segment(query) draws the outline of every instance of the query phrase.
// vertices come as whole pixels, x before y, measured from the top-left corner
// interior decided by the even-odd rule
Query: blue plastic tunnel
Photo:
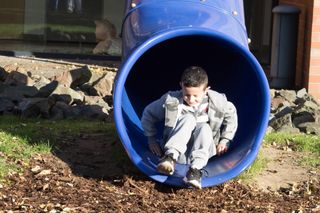
[[[115,82],[114,93],[114,112],[116,127],[122,143],[128,155],[134,164],[145,174],[156,181],[177,186],[185,186],[182,179],[187,171],[187,165],[178,164],[174,175],[170,176],[163,175],[157,172],[156,167],[159,159],[148,150],[147,141],[143,134],[140,119],[145,106],[156,99],[169,90],[178,90],[180,77],[183,70],[190,65],[202,66],[208,73],[211,88],[226,95],[235,105],[238,113],[239,125],[236,135],[227,153],[221,156],[211,158],[205,169],[205,175],[202,179],[202,187],[213,186],[229,180],[237,176],[252,164],[258,153],[268,123],[270,99],[268,82],[260,65],[248,49],[248,39],[244,23],[243,4],[242,0],[127,0],[126,5],[126,11],[122,30],[123,52],[122,63]]]

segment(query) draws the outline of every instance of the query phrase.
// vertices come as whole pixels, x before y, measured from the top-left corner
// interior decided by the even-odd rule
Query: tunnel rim
[[[261,91],[269,91],[268,83],[260,64],[249,50],[248,48],[229,36],[217,31],[194,27],[192,28],[173,29],[165,32],[161,32],[138,45],[123,61],[118,72],[114,88],[114,114],[116,127],[119,137],[127,152],[129,157],[136,166],[144,173],[156,181],[163,182],[163,179],[158,176],[149,175],[154,171],[146,165],[140,163],[143,160],[129,142],[131,141],[126,131],[122,110],[122,100],[124,89],[128,75],[135,64],[143,54],[158,44],[167,40],[185,36],[203,36],[212,37],[221,40],[237,48],[235,49],[248,58],[247,60],[254,69],[260,84]],[[267,126],[269,117],[270,95],[264,92],[263,102],[265,102],[265,106],[262,112],[259,128],[257,128],[257,132],[253,145],[248,148],[249,153],[235,166],[231,169],[216,176],[206,177],[203,182],[203,187],[206,187],[220,184],[237,176],[250,166],[256,158],[264,136]],[[166,183],[170,185],[182,185],[173,180],[168,179]]]

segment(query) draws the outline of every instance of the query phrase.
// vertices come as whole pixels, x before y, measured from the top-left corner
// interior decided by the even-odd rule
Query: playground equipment
[[[206,187],[220,184],[237,176],[252,164],[258,153],[268,123],[270,100],[268,83],[263,70],[248,48],[248,40],[244,20],[243,0],[127,0],[122,35],[123,46],[122,61],[114,86],[114,112],[116,127],[122,143],[128,155],[134,164],[145,174],[156,181],[176,186],[185,186],[182,179],[187,171],[187,165],[177,164],[175,173],[171,176],[163,175],[157,172],[156,167],[159,159],[148,150],[147,139],[143,134],[140,119],[145,106],[169,90],[178,90],[181,72],[190,65],[200,66],[207,70],[209,77],[209,85],[218,92],[225,93],[229,100],[235,104],[238,113],[239,125],[236,135],[227,153],[221,156],[211,158],[205,169],[205,175],[202,179],[202,187]]]

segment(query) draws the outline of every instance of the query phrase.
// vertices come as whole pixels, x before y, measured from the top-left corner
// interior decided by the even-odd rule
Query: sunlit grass
[[[95,31],[95,27],[93,23],[91,27],[90,26],[74,25],[67,25],[49,24],[45,25],[41,24],[30,25],[30,24],[25,26],[24,24],[9,24],[5,23],[7,24],[0,24],[0,39],[22,38],[24,33],[25,29],[30,32],[37,31],[45,31],[46,29],[47,28],[53,31],[69,33],[94,33]]]
[[[295,135],[286,133],[271,133],[264,136],[265,145],[274,145],[280,147],[287,147],[295,151],[302,153],[302,158],[297,160],[301,165],[308,166],[312,168],[320,168],[320,136],[303,134],[299,134]],[[250,180],[260,172],[264,170],[271,159],[268,158],[268,156],[265,156],[260,152],[255,160],[251,166],[238,177],[240,179],[246,181]]]
[[[320,168],[320,136],[315,135],[299,134],[293,135],[295,134],[277,133],[274,133],[266,135],[265,140],[267,143],[271,144],[275,144],[281,146],[286,146],[292,149],[292,150],[301,152],[304,156],[298,161],[303,165],[305,165]]]
[[[73,136],[81,133],[98,132],[102,131],[107,134],[113,137],[117,137],[114,124],[97,121],[79,120],[69,120],[55,121],[35,119],[31,119],[23,120],[17,117],[11,116],[1,116],[0,123],[0,180],[10,173],[15,172],[21,172],[23,169],[23,165],[27,165],[29,160],[34,154],[38,153],[42,154],[51,152],[54,146],[58,144],[60,139],[64,136],[72,137]]]
[[[0,130],[9,133],[13,135],[22,135],[25,139],[28,144],[36,144],[47,143],[51,144],[55,143],[58,136],[63,135],[72,135],[77,134],[81,131],[84,132],[111,131],[115,131],[114,124],[110,123],[106,123],[101,121],[77,120],[67,120],[55,121],[39,119],[21,119],[17,117],[11,116],[2,116],[0,123]]]
[[[279,133],[272,133],[267,135],[266,134],[265,141],[268,143],[273,144],[271,143],[276,143],[280,145],[283,145],[292,146],[292,148],[298,151],[305,152],[311,152],[320,155],[320,136],[315,135],[299,134],[293,135],[295,134]]]
[[[51,24],[46,26],[49,28],[51,28],[52,31],[57,31],[73,33],[80,33],[78,32],[87,33],[94,33],[95,31],[95,27],[84,26],[78,25],[57,25]]]
[[[0,164],[0,179],[12,172],[17,172],[22,171],[23,164],[27,164],[28,160],[33,154],[38,153],[45,153],[50,152],[51,148],[48,142],[44,141],[38,143],[33,145],[28,143],[29,141],[28,137],[19,136],[15,136],[10,133],[0,130],[0,153],[1,157]]]
[[[23,24],[0,24],[0,39],[7,38],[11,39],[14,38],[22,38],[22,36],[24,28]]]
[[[236,178],[246,182],[250,182],[252,179],[254,177],[265,169],[267,165],[270,160],[270,159],[265,156],[260,152],[259,153],[252,165]]]

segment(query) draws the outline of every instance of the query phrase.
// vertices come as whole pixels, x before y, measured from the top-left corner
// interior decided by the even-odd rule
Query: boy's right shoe
[[[175,167],[175,161],[171,155],[165,155],[162,159],[161,157],[159,164],[157,166],[157,171],[164,174],[168,175],[172,175],[174,173]]]
[[[197,168],[191,168],[191,166],[187,173],[183,180],[184,180],[184,182],[193,187],[200,189],[202,188],[201,185],[201,180],[202,174],[201,170],[195,169]]]

